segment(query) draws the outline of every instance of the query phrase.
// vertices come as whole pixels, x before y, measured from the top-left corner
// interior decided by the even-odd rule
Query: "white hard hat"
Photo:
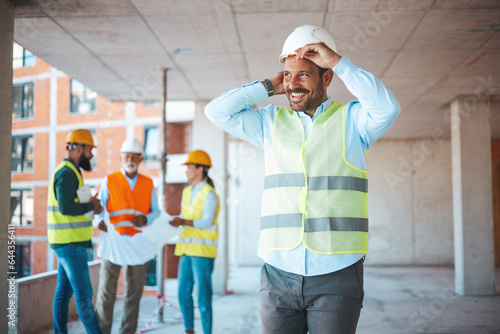
[[[128,139],[123,142],[123,143],[120,150],[121,153],[133,153],[140,154],[144,157],[144,150],[143,146],[138,140],[134,139]]]
[[[296,54],[295,50],[296,50],[308,44],[315,43],[323,42],[331,49],[336,52],[336,45],[333,39],[329,33],[322,27],[313,25],[304,25],[296,28],[287,38],[283,46],[282,52],[279,58],[280,62],[284,63],[285,59],[290,55]]]

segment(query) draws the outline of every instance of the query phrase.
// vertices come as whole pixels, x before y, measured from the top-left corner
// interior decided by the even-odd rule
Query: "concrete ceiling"
[[[324,26],[336,40],[339,53],[379,77],[394,93],[402,105],[402,114],[385,138],[416,138],[449,135],[449,102],[458,95],[473,95],[490,98],[492,102],[492,136],[500,139],[500,104],[495,99],[500,87],[500,0],[332,0],[133,0],[11,0],[16,7],[14,36],[16,42],[112,101],[136,100],[141,101],[162,100],[162,68],[168,68],[168,100],[209,100],[232,88],[269,77],[282,69],[278,57],[284,40],[298,25],[315,24]],[[337,101],[346,102],[354,98],[337,78],[328,91]],[[274,103],[287,104],[283,97],[272,97]]]

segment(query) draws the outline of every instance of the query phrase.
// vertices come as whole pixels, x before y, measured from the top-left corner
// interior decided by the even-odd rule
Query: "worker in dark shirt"
[[[66,140],[68,157],[59,164],[54,172],[49,184],[47,214],[48,239],[50,246],[56,253],[58,260],[58,281],[53,303],[53,317],[54,333],[68,333],[67,325],[69,301],[74,291],[77,312],[85,328],[88,333],[102,333],[100,329],[92,303],[92,289],[87,261],[88,257],[87,249],[92,247],[91,239],[93,231],[92,222],[92,216],[101,212],[100,201],[95,197],[89,196],[90,201],[86,203],[81,202],[76,191],[84,186],[80,168],[91,171],[90,159],[93,157],[92,150],[95,146],[92,135],[88,129],[78,129],[69,133]],[[83,200],[84,194],[79,196]]]

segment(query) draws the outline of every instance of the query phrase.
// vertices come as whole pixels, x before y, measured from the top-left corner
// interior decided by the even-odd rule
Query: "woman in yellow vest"
[[[186,333],[194,333],[194,307],[192,295],[193,287],[196,282],[198,290],[198,301],[202,324],[204,334],[210,334],[212,330],[212,286],[211,277],[217,252],[218,232],[217,218],[219,209],[219,201],[212,181],[208,176],[208,169],[212,166],[210,156],[202,150],[195,150],[190,153],[186,162],[187,168],[186,175],[190,185],[183,190],[180,217],[175,217],[170,223],[174,227],[182,226],[184,231],[181,235],[175,249],[175,255],[180,257],[178,274],[179,286],[178,293],[180,305],[183,316]]]

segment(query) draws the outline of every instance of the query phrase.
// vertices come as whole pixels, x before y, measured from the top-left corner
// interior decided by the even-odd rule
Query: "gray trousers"
[[[95,309],[98,321],[101,328],[102,332],[106,334],[110,333],[113,321],[113,310],[116,297],[117,283],[121,267],[107,260],[103,259],[100,269],[98,290],[95,305]],[[121,325],[119,332],[121,334],[133,334],[136,332],[139,312],[139,305],[145,282],[148,263],[142,265],[132,266],[127,266],[126,273],[125,295]]]
[[[355,333],[361,309],[364,294],[363,285],[363,259],[356,263],[339,271],[328,274],[315,276],[303,276],[290,273],[280,270],[266,263],[261,269],[260,306],[260,312],[262,324],[262,334],[303,334],[307,333],[314,334],[351,334]]]

